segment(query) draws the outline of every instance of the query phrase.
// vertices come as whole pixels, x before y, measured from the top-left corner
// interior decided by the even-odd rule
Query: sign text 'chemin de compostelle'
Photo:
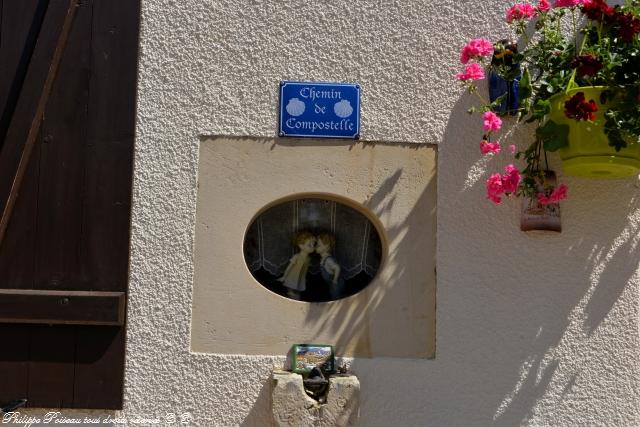
[[[324,138],[359,138],[360,128],[360,86],[356,84],[350,84],[315,82],[303,82],[283,81],[280,85],[280,111],[279,136],[288,136]]]

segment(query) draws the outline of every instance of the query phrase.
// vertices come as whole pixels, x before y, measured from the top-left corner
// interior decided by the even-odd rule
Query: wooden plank
[[[124,292],[65,291],[11,289],[0,289],[0,323],[27,323],[50,324],[101,325],[124,325],[125,307],[126,300]]]
[[[78,267],[82,224],[84,166],[89,88],[93,1],[85,0],[78,6],[75,18],[51,93],[42,124],[43,138],[41,148],[38,206],[35,284],[35,289],[53,289],[82,290],[91,283],[82,278]]]
[[[80,408],[122,409],[123,401],[124,368],[125,358],[125,327],[78,327],[76,365],[74,390],[75,390],[73,407]]]
[[[35,258],[36,228],[39,167],[39,160],[40,144],[37,143],[23,183],[23,190],[18,200],[3,243],[0,247],[0,287],[17,288],[33,288],[35,281]]]
[[[44,326],[34,325],[31,334],[29,363],[27,407],[48,408],[58,408],[69,407],[73,404],[76,348],[76,327],[68,326]]]
[[[86,163],[85,207],[83,216],[82,267],[86,280],[97,285],[96,290],[125,291],[128,279],[129,231],[133,158],[133,145],[135,129],[135,103],[140,0],[100,0],[95,2],[92,43],[92,72],[90,88],[88,143]]]
[[[79,2],[75,18],[43,118],[38,189],[37,218],[38,233],[35,251],[35,288],[40,289],[82,289],[84,284],[79,276],[78,255],[81,231],[84,146],[86,139],[86,130],[92,13],[92,1]],[[77,328],[66,326],[39,326],[34,328],[31,346],[31,362],[29,366],[29,407],[73,408],[77,339]],[[29,304],[16,312],[29,314],[28,322],[74,324],[122,324],[124,320],[124,294],[93,294],[89,292],[50,292],[34,291],[39,297],[24,298]]]
[[[0,1],[0,59],[0,150],[10,122],[26,71],[46,9],[46,0]],[[22,194],[11,229],[4,245],[0,247],[0,275],[3,283],[9,283],[13,286],[33,285],[35,222],[38,166],[37,162],[31,162],[25,180],[28,190]],[[28,397],[29,359],[31,325],[0,324],[0,334],[7,345],[0,345],[0,401],[6,401]]]
[[[20,1],[3,1],[0,13],[3,17],[4,24],[0,32],[0,88],[0,149],[10,123],[24,80],[29,62],[31,58],[47,7],[47,0],[24,0]]]
[[[92,75],[90,87],[88,145],[86,163],[85,205],[83,219],[82,267],[90,281],[99,283],[95,289],[118,291],[126,291],[128,275],[130,205],[133,162],[133,145],[135,129],[135,104],[140,8],[140,0],[95,0],[92,45]],[[122,409],[125,355],[125,328],[100,327],[96,328],[79,328],[74,407],[88,408]]]
[[[26,0],[21,2],[9,1],[3,3],[2,15],[6,23],[0,33],[0,102],[0,112],[5,111],[0,119],[0,140],[3,139],[16,102],[45,12],[47,4],[46,0]],[[36,216],[39,166],[39,145],[36,146],[23,183],[23,189],[18,200],[3,243],[0,247],[0,271],[1,285],[16,288],[32,288],[34,284]]]
[[[39,130],[44,111],[73,20],[76,9],[76,0],[52,0],[49,4],[36,44],[32,58],[29,64],[24,82],[0,155],[0,210],[2,214],[0,218],[0,244],[1,246],[20,189]]]
[[[0,333],[3,343],[0,347],[0,401],[8,401],[20,398],[26,398],[28,394],[28,372],[29,350],[29,342],[31,327],[30,325],[6,325],[0,324]]]

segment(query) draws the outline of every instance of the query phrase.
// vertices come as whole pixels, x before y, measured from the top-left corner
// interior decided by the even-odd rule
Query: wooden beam
[[[119,326],[124,325],[126,297],[124,292],[78,291],[59,291],[12,289],[0,289],[0,323],[62,324],[73,325],[104,325]]]
[[[77,8],[77,0],[50,0],[26,75],[20,95],[0,153],[0,245],[2,244],[20,189],[39,131],[44,112],[66,44]]]

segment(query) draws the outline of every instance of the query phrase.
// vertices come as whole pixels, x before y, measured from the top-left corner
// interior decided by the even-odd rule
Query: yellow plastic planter
[[[560,94],[555,95],[550,99],[551,107],[550,119],[559,124],[567,124],[570,128],[568,139],[570,144],[558,151],[563,164],[563,170],[565,175],[595,178],[622,178],[640,174],[640,144],[631,144],[617,152],[614,148],[608,145],[608,138],[604,131],[605,118],[604,114],[607,109],[607,104],[600,103],[600,95],[606,87],[579,87]],[[564,103],[578,92],[584,92],[587,101],[592,99],[597,103],[596,122],[578,121],[566,117],[564,110]]]

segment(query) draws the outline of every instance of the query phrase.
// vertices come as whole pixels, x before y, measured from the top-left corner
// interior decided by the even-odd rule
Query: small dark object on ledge
[[[303,380],[304,387],[306,392],[312,397],[317,400],[326,394],[329,382],[325,377],[322,371],[319,367],[314,367],[308,375],[308,377]]]

